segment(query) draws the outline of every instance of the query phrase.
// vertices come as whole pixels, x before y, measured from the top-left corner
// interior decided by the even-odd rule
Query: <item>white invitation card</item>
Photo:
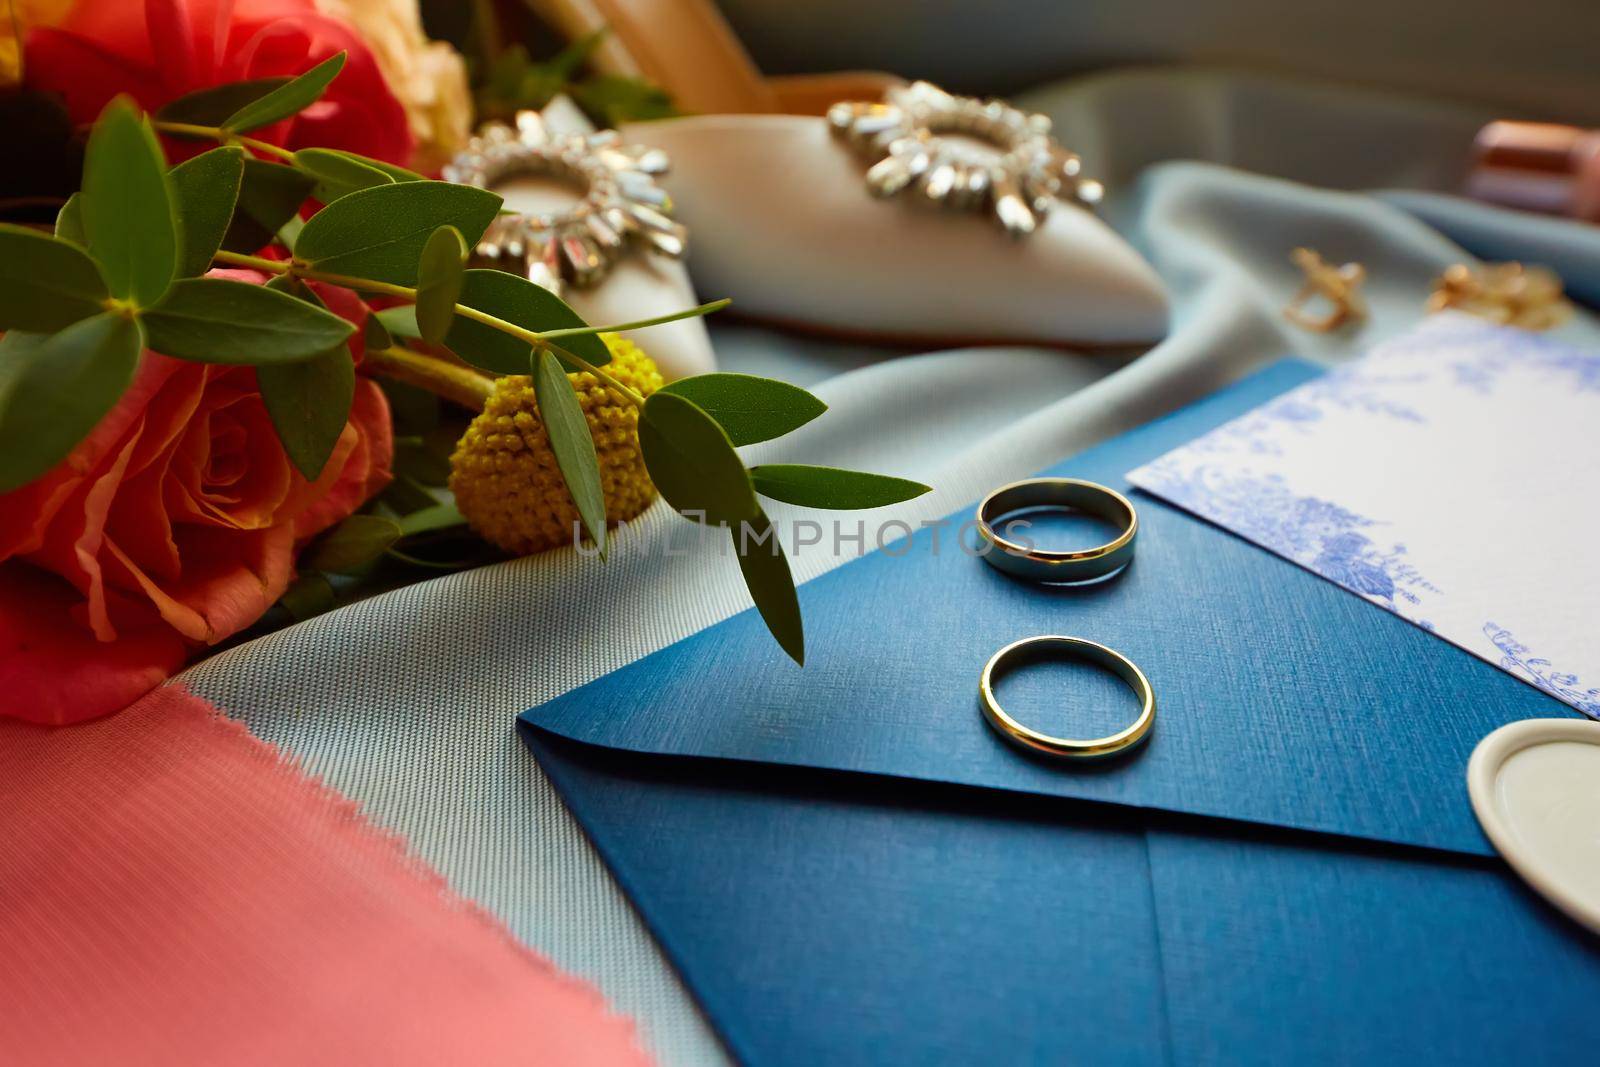
[[[1428,318],[1422,326],[1128,474],[1133,484],[1269,549],[1506,670],[1590,716],[1600,720],[1600,352],[1585,352],[1536,334],[1449,312]]]

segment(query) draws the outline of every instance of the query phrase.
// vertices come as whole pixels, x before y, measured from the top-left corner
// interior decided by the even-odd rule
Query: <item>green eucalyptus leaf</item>
[[[293,116],[317,100],[344,66],[346,53],[340,52],[295,78],[242,106],[220,123],[223,127],[241,133],[274,123]]]
[[[306,572],[299,575],[279,600],[280,606],[296,621],[303,621],[331,610],[336,604],[336,597],[332,585],[325,575],[315,572]]]
[[[425,533],[430,533],[465,525],[467,520],[453,503],[436,503],[407,514],[397,521],[403,535],[407,537]]]
[[[299,363],[265,363],[256,369],[256,380],[261,388],[261,396],[286,455],[308,482],[316,481],[350,419],[350,404],[355,396],[355,363],[348,347],[340,345]],[[292,275],[281,274],[266,283],[268,288],[324,310],[328,307],[311,287]]]
[[[415,283],[420,255],[429,237],[439,226],[455,226],[469,246],[475,245],[497,213],[502,200],[497,195],[471,186],[435,181],[414,181],[375,186],[338,199],[310,217],[299,237],[295,255],[317,270],[406,286]]]
[[[606,508],[598,461],[591,432],[581,406],[562,364],[553,353],[544,350],[536,359],[533,378],[537,403],[559,469],[576,506],[585,531],[600,553],[604,554],[606,546]]]
[[[221,126],[227,118],[245,106],[288,84],[291,79],[285,75],[251,80],[227,83],[193,92],[177,98],[162,106],[155,114],[160,121],[205,126]]]
[[[269,416],[290,460],[308,481],[314,481],[321,473],[348,420],[354,392],[354,364],[347,347],[342,344],[308,360],[257,366],[257,379]],[[290,295],[322,310],[327,306],[312,288],[286,273],[269,280],[267,287]]]
[[[803,624],[795,583],[778,535],[765,514],[758,512],[755,518],[730,530],[745,583],[764,622],[783,650],[798,664],[803,666],[805,654]]]
[[[423,435],[440,426],[440,397],[428,390],[387,377],[380,377],[377,382],[387,398],[396,435]]]
[[[440,487],[447,485],[451,473],[450,458],[454,443],[454,437],[442,444],[435,434],[430,433],[417,440],[398,441],[395,446],[393,469],[425,486]]]
[[[510,119],[517,110],[523,108],[541,109],[562,89],[566,79],[551,63],[534,64],[525,45],[513,44],[500,50],[488,60],[482,85],[478,88],[476,103],[482,117]]]
[[[302,279],[288,273],[273,275],[265,284],[266,287],[275,291],[282,292],[301,300],[315,304],[320,307],[327,307]]]
[[[427,486],[444,487],[452,473],[450,459],[466,427],[465,423],[453,418],[440,421],[437,403],[432,410],[432,425],[425,428],[428,412],[416,410],[406,411],[394,409],[396,419],[406,424],[411,433],[396,439],[393,463],[393,470]],[[389,391],[390,396],[404,398],[404,391]],[[397,384],[386,378],[383,385]]]
[[[653,483],[670,505],[680,512],[702,512],[710,524],[733,524],[754,519],[761,514],[746,470],[723,429],[704,411],[684,397],[659,391],[648,398],[639,417],[638,434],[645,465]]]
[[[467,248],[460,232],[451,226],[443,226],[433,232],[424,248],[419,262],[415,314],[421,338],[432,344],[442,344],[455,316],[455,307],[462,290]]]
[[[352,161],[383,172],[396,182],[422,181],[426,180],[424,176],[412,170],[381,160],[345,150],[327,149],[328,151]]]
[[[827,410],[826,404],[805,390],[782,381],[743,374],[723,372],[706,374],[678,380],[665,386],[663,390],[689,399],[709,414],[721,425],[735,445],[747,445],[782,436],[815,418]]]
[[[316,181],[312,194],[325,205],[361,189],[394,183],[394,179],[385,171],[351,158],[347,154],[320,148],[307,148],[294,152],[293,165]]]
[[[347,347],[340,345],[312,358],[298,362],[263,364],[255,370],[265,406],[288,457],[309,482],[320,476],[348,421],[355,385],[354,364]]]
[[[618,75],[596,74],[570,87],[572,97],[581,109],[603,126],[614,128],[626,122],[655,120],[679,115],[671,96],[659,87],[641,79]]]
[[[244,170],[245,151],[236,145],[217,148],[198,155],[171,169],[169,178],[183,233],[183,242],[178,267],[178,277],[191,277],[203,274],[211,267],[212,260],[228,230],[234,214]]]
[[[355,514],[325,535],[308,550],[301,562],[302,567],[338,574],[358,573],[378,560],[402,535],[401,527],[393,519],[369,514]]]
[[[476,269],[465,271],[462,290],[457,302],[529,330],[539,331],[586,326],[581,317],[552,292],[518,275],[498,270]],[[501,375],[527,373],[531,345],[526,341],[458,314],[446,334],[444,344],[468,363]],[[610,362],[610,352],[597,335],[579,335],[561,339],[561,345],[596,367]]]
[[[276,236],[277,241],[281,244],[293,255],[298,236],[304,225],[304,220],[297,215],[293,215],[278,230]]]
[[[112,313],[102,313],[72,324],[50,336],[13,331],[0,338],[0,493],[8,492],[39,477],[68,455],[114,405],[133,379],[143,346],[138,324],[130,318]]]
[[[770,464],[751,467],[749,473],[756,493],[770,498],[806,507],[837,510],[854,510],[880,507],[915,498],[931,491],[929,486],[910,480],[864,472],[829,467],[789,464]]]
[[[569,80],[589,61],[608,35],[609,29],[603,26],[571,42],[544,65],[563,81]]]
[[[363,327],[363,348],[367,351],[381,351],[394,345],[394,338],[375,314],[369,313]]]
[[[246,157],[234,218],[222,245],[225,250],[247,253],[253,252],[271,242],[283,227],[294,219],[316,183],[296,168]]]
[[[310,359],[344,343],[354,331],[354,326],[330,312],[272,288],[218,278],[179,280],[163,302],[143,314],[149,347],[167,355],[201,362],[260,365]]]
[[[378,321],[387,331],[394,335],[407,338],[420,339],[421,333],[417,320],[415,307],[411,305],[398,305],[374,312],[372,317]]]
[[[415,480],[405,475],[396,472],[393,479],[380,495],[379,500],[385,505],[403,516],[436,506],[439,502],[432,492]]]
[[[0,331],[13,329],[49,333],[100,312],[109,292],[95,264],[79,246],[30,228],[0,223]]]
[[[74,192],[68,199],[58,213],[55,225],[55,237],[68,241],[82,248],[86,248],[87,240],[83,230],[81,210],[82,204],[81,193]]]
[[[264,364],[257,367],[257,378],[266,408],[285,451],[298,470],[309,480],[314,481],[322,471],[347,422],[354,392],[354,364],[346,345],[341,344],[321,354],[299,362]],[[317,293],[299,279],[285,273],[269,280],[265,286],[323,310],[327,307]]]
[[[176,276],[181,238],[163,155],[150,126],[127,97],[118,97],[109,104],[91,130],[85,156],[81,214],[88,250],[98,264],[111,295],[130,299],[141,307],[149,307],[161,299]]]

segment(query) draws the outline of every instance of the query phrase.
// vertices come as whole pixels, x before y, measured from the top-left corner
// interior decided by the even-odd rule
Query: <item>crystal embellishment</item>
[[[911,190],[944,207],[990,213],[1011,234],[1022,237],[1038,228],[1054,200],[1068,197],[1090,207],[1102,200],[1103,185],[1082,175],[1080,158],[1053,139],[1047,116],[1024,112],[1001,101],[955,96],[930,83],[921,81],[888,90],[883,103],[846,102],[833,105],[826,116],[833,132],[874,160],[865,177],[870,192],[884,198]]]
[[[571,182],[583,191],[572,207],[548,212],[503,214],[492,222],[473,252],[480,262],[517,273],[559,294],[568,284],[584,289],[598,284],[622,256],[641,243],[668,257],[681,258],[687,247],[687,228],[671,219],[672,201],[655,179],[670,168],[666,154],[658,149],[623,144],[617,131],[559,134],[550,131],[538,111],[519,111],[515,128],[503,123],[487,123],[442,172],[446,180],[486,188],[515,176],[547,176]]]

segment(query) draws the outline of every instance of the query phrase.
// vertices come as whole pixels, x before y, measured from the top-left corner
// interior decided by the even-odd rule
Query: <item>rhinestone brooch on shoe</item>
[[[888,198],[910,188],[945,207],[991,213],[1009,233],[1020,236],[1034,232],[1056,198],[1070,198],[1088,206],[1099,202],[1104,192],[1101,183],[1081,176],[1081,159],[1051,137],[1048,117],[1024,112],[1001,101],[955,96],[926,81],[889,89],[883,103],[840,102],[829,109],[827,119],[834,132],[875,160],[865,177],[872,194]]]
[[[674,259],[683,256],[688,241],[686,228],[670,218],[671,200],[654,180],[670,166],[666,154],[657,149],[623,144],[616,130],[558,135],[550,131],[538,112],[525,110],[517,115],[515,128],[502,123],[487,123],[443,171],[444,179],[488,189],[506,179],[521,176],[546,176],[571,182],[582,191],[573,207],[548,212],[503,214],[491,223],[474,252],[484,264],[517,273],[559,294],[567,284],[582,288],[598,284],[622,256],[638,242]]]

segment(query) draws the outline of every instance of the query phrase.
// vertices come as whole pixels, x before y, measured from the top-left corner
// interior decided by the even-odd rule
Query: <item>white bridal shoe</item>
[[[1032,233],[1013,238],[986,212],[937,210],[916,188],[882,200],[869,193],[864,176],[872,161],[835,136],[823,118],[775,115],[709,115],[625,126],[622,139],[665,150],[673,166],[659,181],[672,195],[674,217],[690,231],[689,269],[701,295],[733,298],[736,313],[824,332],[930,344],[1020,342],[1067,346],[1143,344],[1159,340],[1167,329],[1167,300],[1159,278],[1137,252],[1088,209],[1057,200]]]
[[[557,290],[588,322],[618,323],[669,314],[711,297],[732,297],[736,314],[818,332],[932,346],[980,343],[1027,343],[1079,347],[1147,344],[1165,335],[1168,304],[1159,278],[1137,252],[1074,197],[1099,188],[1083,179],[1054,180],[1067,153],[1028,124],[1045,122],[996,103],[965,100],[920,83],[887,94],[900,105],[839,105],[832,119],[777,115],[713,115],[639,124],[598,135],[570,102],[559,98],[540,115],[524,113],[516,129],[489,126],[447,170],[445,176],[495,187],[521,219],[506,216],[492,226],[476,251]],[[705,324],[694,318],[639,330],[634,336],[671,380],[716,369]],[[945,128],[878,131],[882,118],[928,118],[918,102],[958,110],[938,116]],[[1024,147],[1007,155],[982,141],[997,129]],[[970,137],[963,115],[987,126]],[[883,180],[898,168],[915,174]]]

